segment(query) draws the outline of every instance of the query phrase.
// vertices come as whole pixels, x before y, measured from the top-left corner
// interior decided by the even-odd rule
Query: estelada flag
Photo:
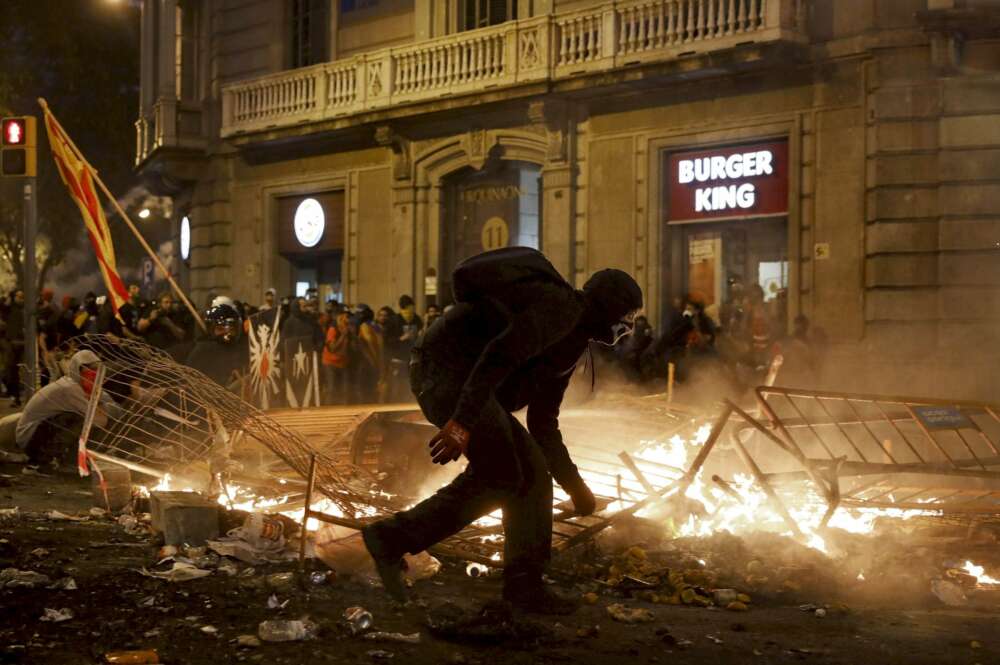
[[[81,213],[115,312],[128,300],[128,292],[117,270],[113,245],[108,224],[94,186],[93,172],[88,164],[76,151],[58,122],[46,107],[45,112],[45,123],[52,154],[62,179]]]

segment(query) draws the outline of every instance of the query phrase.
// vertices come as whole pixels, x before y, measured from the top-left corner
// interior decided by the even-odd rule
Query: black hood
[[[593,340],[609,343],[613,340],[613,328],[624,317],[631,312],[641,309],[643,305],[642,291],[636,281],[626,272],[609,268],[597,272],[584,284],[583,291],[588,310],[586,317],[590,325]]]

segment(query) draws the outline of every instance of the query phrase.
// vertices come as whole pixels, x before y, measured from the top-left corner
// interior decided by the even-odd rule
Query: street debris
[[[20,516],[20,512],[19,507],[16,506],[11,508],[4,508],[0,509],[0,524],[8,524],[12,522],[16,522]]]
[[[256,648],[261,646],[262,642],[256,635],[240,635],[233,641],[238,648]]]
[[[78,588],[76,581],[71,577],[64,577],[66,578],[61,578],[46,588],[53,590],[64,590],[68,591],[77,590]]]
[[[347,628],[352,635],[356,635],[367,631],[373,624],[373,617],[371,613],[363,607],[356,606],[346,608],[343,614],[343,619]]]
[[[40,618],[40,621],[46,622],[59,623],[73,619],[75,615],[70,608],[55,609],[49,608],[45,608],[44,613]]]
[[[84,522],[89,520],[91,516],[76,516],[63,513],[57,510],[51,510],[45,513],[45,517],[50,520],[57,521],[63,521]]]
[[[19,588],[33,588],[43,586],[47,586],[52,582],[48,576],[32,571],[24,571],[13,568],[6,568],[0,572],[0,588],[10,589]]]
[[[104,659],[106,663],[118,665],[154,665],[160,663],[158,651],[150,649],[148,650],[116,651],[105,654]]]
[[[282,609],[287,606],[291,599],[287,599],[284,601],[280,601],[276,595],[272,594],[268,599],[267,604],[268,609]]]
[[[402,643],[415,644],[419,644],[421,640],[420,633],[405,634],[397,632],[390,632],[374,631],[363,634],[363,639],[373,641],[381,641]]]
[[[318,627],[314,622],[305,617],[298,620],[269,620],[261,622],[258,627],[258,637],[264,642],[283,642],[309,640],[315,637]]]
[[[655,620],[654,615],[648,609],[642,608],[631,608],[619,603],[609,605],[606,609],[607,613],[615,620],[624,623],[630,624],[651,622]]]
[[[440,639],[462,643],[485,645],[512,644],[524,649],[552,639],[552,628],[513,613],[509,604],[498,601],[489,601],[476,612],[450,602],[445,602],[430,609],[427,614],[427,625],[431,634]]]
[[[208,576],[212,574],[210,570],[203,570],[190,563],[178,561],[174,561],[170,569],[163,571],[151,571],[145,568],[138,571],[145,576],[165,580],[169,582],[184,582]]]
[[[946,580],[942,580],[938,579],[931,582],[931,591],[940,601],[946,605],[954,607],[964,606],[968,604],[968,599],[964,591],[956,584]]]

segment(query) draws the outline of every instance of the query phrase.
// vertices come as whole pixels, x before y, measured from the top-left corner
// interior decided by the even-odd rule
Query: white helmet
[[[236,305],[234,300],[226,295],[215,296],[210,305],[210,309],[222,305],[227,305],[236,309]]]

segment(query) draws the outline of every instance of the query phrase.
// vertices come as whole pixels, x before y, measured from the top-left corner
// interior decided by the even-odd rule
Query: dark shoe
[[[574,613],[581,604],[576,600],[565,598],[550,590],[540,581],[520,584],[512,581],[505,581],[503,593],[503,599],[511,604],[514,609],[526,613],[548,615],[568,615]]]
[[[401,556],[395,556],[385,539],[379,533],[379,524],[375,523],[364,527],[361,531],[364,543],[368,552],[374,561],[377,572],[387,593],[396,601],[405,602],[406,598],[406,592],[403,578],[404,562]]]

